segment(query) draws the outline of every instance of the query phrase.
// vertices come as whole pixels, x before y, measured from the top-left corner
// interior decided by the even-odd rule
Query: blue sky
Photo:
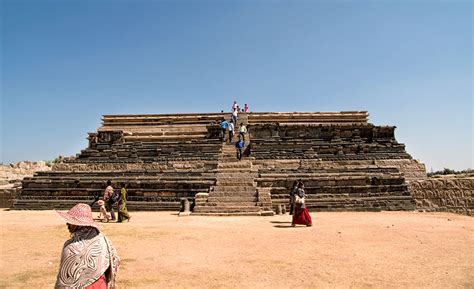
[[[473,168],[473,19],[473,5],[471,1],[180,1],[82,1],[1,0],[1,162],[6,163],[24,160],[51,160],[60,155],[74,155],[87,146],[86,137],[100,126],[100,117],[104,114],[173,113],[186,112],[218,112],[222,109],[228,110],[233,100],[249,104],[251,111],[329,111],[366,110],[370,112],[369,121],[376,125],[395,125],[397,141],[404,143],[409,154],[426,164],[427,170]]]

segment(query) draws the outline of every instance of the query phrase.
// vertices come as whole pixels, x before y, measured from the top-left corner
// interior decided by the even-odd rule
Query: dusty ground
[[[132,212],[132,222],[121,224],[113,223],[103,224],[102,229],[115,245],[122,259],[122,264],[119,274],[119,288],[350,288],[474,288],[474,218],[465,216],[443,213],[390,212],[372,213],[312,213],[314,226],[290,228],[289,215],[269,217],[181,217],[169,212]],[[0,288],[51,288],[54,284],[59,262],[59,256],[63,242],[69,237],[65,223],[52,211],[0,211],[1,238],[0,265]]]

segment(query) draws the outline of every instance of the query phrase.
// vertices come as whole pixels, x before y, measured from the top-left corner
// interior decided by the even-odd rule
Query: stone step
[[[210,194],[210,196],[215,197],[256,197],[257,195],[256,191],[252,192],[228,192],[216,191],[212,191]]]
[[[251,173],[255,173],[258,171],[254,168],[234,168],[230,167],[232,168],[218,168],[218,173]]]
[[[251,169],[252,165],[250,161],[233,161],[231,162],[219,162],[217,167],[219,168],[217,169],[226,168],[236,168],[240,169],[245,168]]]
[[[87,180],[94,179],[105,179],[113,177],[125,177],[130,178],[155,179],[158,177],[161,179],[168,179],[181,178],[192,179],[213,178],[215,171],[200,171],[182,172],[175,169],[159,170],[151,170],[153,169],[146,170],[142,169],[138,170],[106,170],[102,170],[85,172],[77,171],[63,171],[37,172],[34,177],[27,177],[23,180],[39,180],[44,179],[44,181],[65,180],[79,180],[83,178]],[[74,170],[74,164],[72,168]]]
[[[249,201],[241,200],[243,201],[238,200],[230,201],[212,200],[214,201],[208,201],[207,204],[208,206],[225,207],[241,207],[239,206],[251,207],[256,206],[257,202],[255,201]]]
[[[314,194],[319,195],[330,194],[335,196],[347,194],[359,194],[363,193],[367,194],[378,193],[382,193],[397,194],[397,192],[406,192],[407,184],[401,185],[391,185],[357,186],[359,185],[339,186],[335,185],[329,186],[328,185],[322,186],[305,186],[305,190],[307,194]],[[271,189],[272,195],[284,195],[289,193],[290,189],[288,188],[283,188],[275,187]]]
[[[244,170],[246,171],[237,171],[223,170],[225,171],[220,171],[215,174],[217,175],[215,175],[218,180],[222,178],[242,179],[251,179],[253,180],[258,177],[258,173],[256,172],[250,171]]]
[[[248,212],[260,212],[261,208],[258,206],[200,206],[198,207],[194,207],[194,212],[222,212],[229,213]]]
[[[77,199],[63,200],[26,199],[15,199],[13,202],[13,209],[22,210],[52,210],[50,209],[68,210],[78,203],[83,203],[90,204],[92,200]],[[180,207],[180,202],[146,202],[142,201],[138,202],[134,201],[127,201],[127,208],[132,211],[179,211]],[[95,204],[92,209],[94,211],[98,211],[98,208]]]
[[[226,185],[235,186],[241,186],[239,185],[246,186],[251,186],[253,187],[255,183],[253,180],[253,178],[247,178],[243,179],[239,177],[235,177],[237,178],[218,178],[216,182],[216,186],[228,186]]]
[[[212,190],[212,193],[216,192],[233,193],[231,192],[248,193],[252,193],[256,192],[256,187],[250,186],[238,186],[240,185],[234,186],[229,186],[214,186]]]
[[[221,202],[230,203],[234,202],[235,203],[242,202],[246,202],[253,203],[254,206],[257,201],[258,201],[258,199],[257,195],[253,196],[248,196],[250,195],[244,196],[238,196],[232,195],[222,196],[218,196],[210,195],[208,199],[209,204],[210,203]]]
[[[341,170],[340,171],[330,172],[318,172],[309,174],[305,174],[296,172],[292,172],[278,173],[270,174],[261,172],[260,177],[263,181],[268,180],[283,179],[289,176],[294,177],[298,177],[303,179],[308,178],[315,178],[323,180],[332,180],[336,179],[341,180],[345,179],[349,180],[356,179],[368,179],[377,178],[381,180],[386,179],[399,179],[404,177],[400,174],[375,174],[372,172],[363,173],[365,172],[345,172]]]
[[[225,156],[235,155],[237,150],[235,147],[233,148],[222,148],[222,154]],[[246,147],[244,147],[243,146],[242,151],[245,151]]]
[[[190,215],[197,216],[227,216],[225,217],[232,216],[264,216],[264,214],[263,212],[235,212],[231,213],[223,212],[194,212]],[[267,213],[265,216],[271,216],[275,215],[273,214],[270,215],[269,213],[274,213],[272,212],[265,212]]]
[[[400,195],[398,196],[391,195],[387,196],[382,196],[376,197],[370,196],[364,197],[350,198],[352,197],[337,198],[315,199],[310,199],[310,201],[313,201],[319,203],[337,203],[343,201],[357,202],[378,201],[390,201],[407,200],[411,200],[414,198],[410,195]]]
[[[249,158],[251,157],[244,156],[243,155],[240,161],[237,159],[237,155],[235,151],[234,153],[227,155],[220,155],[218,159],[220,163],[238,162],[243,162],[252,160]]]

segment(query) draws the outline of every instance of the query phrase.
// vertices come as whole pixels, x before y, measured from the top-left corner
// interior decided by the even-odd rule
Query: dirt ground
[[[474,218],[446,213],[391,212],[328,212],[312,213],[314,227],[290,227],[290,216],[284,215],[269,217],[208,217],[198,216],[180,217],[170,212],[131,212],[133,217],[130,223],[102,223],[102,230],[111,240],[117,249],[122,261],[118,279],[119,288],[421,288],[474,288]],[[4,211],[0,212],[1,235],[0,268],[0,288],[53,288],[58,269],[60,253],[63,243],[69,236],[64,222],[52,211]]]

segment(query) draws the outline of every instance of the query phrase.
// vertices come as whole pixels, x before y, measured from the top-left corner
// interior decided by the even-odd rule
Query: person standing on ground
[[[298,181],[294,181],[293,185],[290,191],[290,208],[289,215],[293,215],[294,209],[294,201],[295,195],[298,189]]]
[[[106,207],[108,212],[110,212],[111,216],[111,220],[113,221],[117,218],[115,218],[115,214],[113,208],[115,201],[113,197],[112,197],[114,193],[114,190],[111,184],[111,180],[107,180],[107,186],[104,192],[104,195],[103,199],[106,203]]]
[[[235,145],[236,148],[237,158],[239,161],[241,160],[243,152],[242,153],[242,149],[245,147],[245,143],[240,137],[239,135],[239,138]]]
[[[60,266],[55,285],[56,288],[116,288],[115,281],[120,263],[120,259],[114,247],[105,235],[99,231],[99,228],[93,219],[91,209],[87,204],[79,203],[66,212],[55,211],[66,221],[68,229],[71,234],[71,238],[65,242],[62,250],[61,257]]]
[[[232,120],[231,120],[228,126],[229,136],[229,144],[232,144],[232,140],[234,135],[234,124]]]
[[[239,129],[239,138],[240,136],[245,143],[245,134],[247,134],[247,129],[244,123],[241,123]]]
[[[295,195],[295,212],[294,212],[291,225],[294,226],[297,224],[300,224],[308,226],[312,226],[312,220],[307,209],[305,205],[305,199],[306,197],[304,189],[304,184],[301,182],[299,182],[297,191]]]
[[[123,181],[121,184],[121,186],[120,197],[118,203],[118,222],[121,223],[124,219],[128,219],[126,220],[130,221],[131,217],[128,212],[126,204],[127,196],[126,185]]]
[[[249,109],[247,104],[245,102],[243,112],[245,113],[249,113],[248,112]]]

